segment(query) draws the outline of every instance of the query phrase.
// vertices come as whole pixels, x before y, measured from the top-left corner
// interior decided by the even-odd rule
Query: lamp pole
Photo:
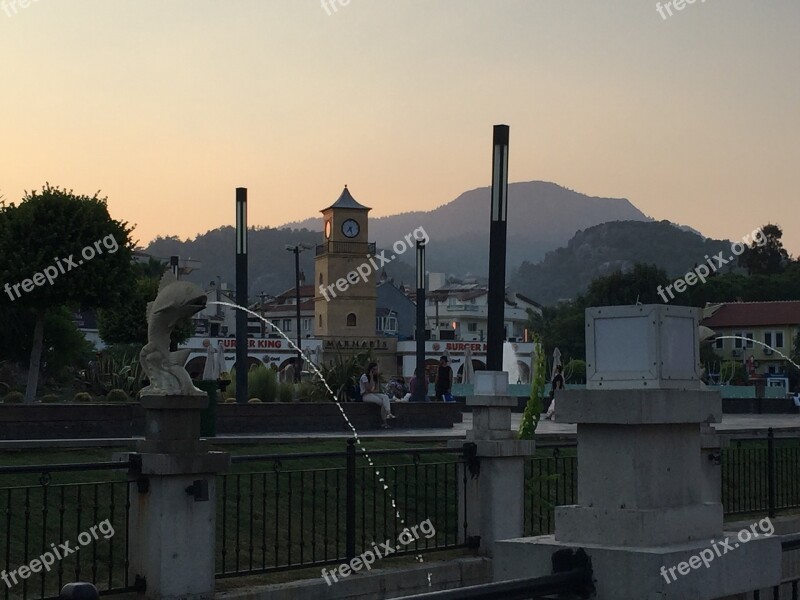
[[[295,292],[296,314],[297,342],[297,356],[295,368],[295,382],[299,382],[301,378],[301,373],[303,361],[302,352],[301,314],[300,303],[300,268],[299,257],[301,252],[312,248],[310,244],[303,243],[295,245],[285,245],[286,250],[294,253],[295,259]]]
[[[248,304],[248,267],[247,244],[248,239],[247,228],[247,188],[238,187],[236,192],[236,303],[240,306],[247,308]],[[246,404],[248,400],[248,358],[247,313],[241,310],[236,310],[236,402],[240,404]]]
[[[493,148],[489,258],[489,277],[487,317],[487,371],[502,371],[502,363],[504,335],[505,285],[507,224],[508,156],[509,150],[509,127],[505,125],[495,125],[493,132]]]
[[[416,401],[424,401],[427,396],[427,376],[425,376],[425,344],[426,340],[425,329],[425,275],[426,271],[425,264],[425,243],[423,239],[416,242],[416,281],[417,286],[416,295],[416,363],[414,376],[417,377],[418,370],[424,383],[421,389],[417,387],[418,393],[418,397],[413,399]]]

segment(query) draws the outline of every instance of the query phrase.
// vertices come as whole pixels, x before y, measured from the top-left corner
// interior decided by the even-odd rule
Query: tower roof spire
[[[347,185],[345,185],[340,197],[330,206],[322,211],[323,212],[335,208],[357,209],[362,210],[371,210],[371,208],[364,206],[355,200],[348,189]]]

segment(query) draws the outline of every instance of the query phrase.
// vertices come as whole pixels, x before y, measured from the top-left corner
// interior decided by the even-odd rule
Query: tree
[[[746,268],[749,275],[770,275],[783,272],[790,259],[788,252],[784,248],[781,240],[783,232],[777,224],[767,224],[761,228],[753,241],[744,250],[738,259],[739,266]]]
[[[606,276],[595,279],[589,286],[585,295],[587,307],[600,306],[631,305],[638,303],[645,304],[654,304],[663,302],[658,293],[659,287],[666,287],[670,282],[665,271],[653,265],[637,263],[630,271],[616,271]]]
[[[167,268],[165,264],[152,258],[146,263],[133,264],[131,283],[114,303],[98,312],[98,325],[100,336],[106,344],[134,344],[140,347],[147,343],[147,330],[146,309],[147,303],[153,301],[157,295],[160,280]],[[182,343],[192,335],[191,319],[187,318],[180,321],[173,330],[171,340],[176,344]]]
[[[71,313],[66,307],[58,307],[48,312],[44,325],[44,334],[42,356],[43,372],[46,376],[61,379],[71,378],[69,370],[85,365],[92,353],[92,346],[78,329]],[[32,338],[30,334],[34,329],[36,312],[32,309],[21,306],[3,306],[0,310],[0,356],[17,364],[22,364],[30,358]]]
[[[130,274],[132,244],[129,237],[131,230],[126,223],[111,219],[105,198],[81,195],[46,184],[41,191],[28,192],[19,204],[0,205],[0,276],[5,285],[0,302],[6,306],[23,306],[35,311],[25,403],[32,403],[36,398],[44,338],[44,326],[48,313],[59,307],[91,309],[111,304],[125,287]]]

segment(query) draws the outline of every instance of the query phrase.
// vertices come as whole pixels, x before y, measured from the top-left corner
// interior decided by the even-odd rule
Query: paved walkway
[[[768,429],[773,428],[778,437],[800,437],[800,415],[743,415],[725,414],[721,423],[713,425],[718,432],[736,438],[753,438],[764,437]],[[463,438],[472,425],[472,413],[464,413],[463,421],[450,429],[415,429],[369,430],[359,431],[361,439],[376,440],[384,439],[398,441],[421,442]],[[215,445],[238,444],[294,443],[305,441],[343,439],[351,437],[347,432],[312,433],[304,432],[262,434],[222,435],[214,438]],[[0,449],[92,447],[130,446],[136,438],[96,438],[91,439],[33,440],[0,440]],[[576,437],[576,425],[545,420],[540,422],[537,431],[537,440],[553,444],[574,442]],[[518,430],[522,415],[518,413],[512,413],[512,430]]]

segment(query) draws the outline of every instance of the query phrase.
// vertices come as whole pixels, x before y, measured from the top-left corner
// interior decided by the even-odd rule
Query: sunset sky
[[[492,124],[505,123],[511,127],[510,181],[547,180],[589,195],[626,197],[648,215],[692,226],[709,236],[737,239],[769,220],[783,225],[788,251],[800,255],[800,222],[797,205],[800,188],[800,1],[791,0],[699,0],[664,20],[651,0],[353,0],[324,10],[319,0],[176,0],[147,2],[127,0],[28,0],[28,7],[0,0],[0,140],[0,192],[11,202],[47,181],[86,194],[102,189],[114,217],[136,224],[135,236],[143,245],[158,234],[189,237],[234,221],[234,187],[249,187],[251,225],[274,226],[315,215],[336,198],[344,185],[377,216],[436,207],[490,181]]]

